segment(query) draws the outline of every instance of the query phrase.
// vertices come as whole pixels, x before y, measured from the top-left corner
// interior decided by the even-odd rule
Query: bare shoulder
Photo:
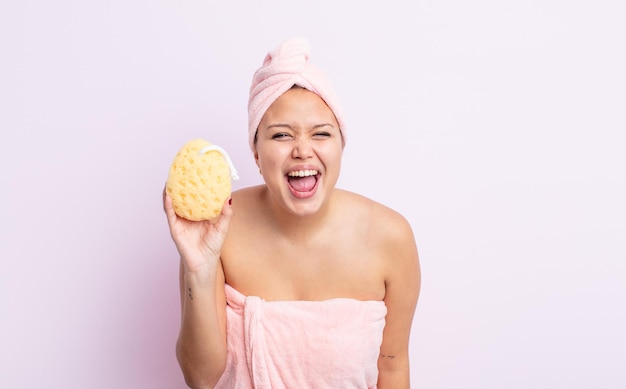
[[[250,215],[249,219],[253,220],[257,218],[257,214],[260,208],[259,203],[265,187],[261,185],[243,188],[235,191],[231,194],[233,211],[236,216],[241,219],[245,215]]]
[[[234,191],[231,196],[233,199],[233,201],[240,200],[240,204],[248,204],[257,200],[260,196],[264,188],[263,184],[254,186],[247,187]]]
[[[257,234],[253,232],[258,229],[258,224],[262,222],[260,213],[263,208],[259,205],[264,186],[251,186],[235,191],[231,193],[233,215],[230,222],[226,243],[238,245],[240,244],[241,239],[249,239]]]
[[[348,210],[349,214],[344,216],[356,221],[363,228],[368,232],[361,238],[367,243],[367,247],[370,252],[375,252],[378,259],[386,286],[388,299],[394,293],[390,293],[392,285],[397,290],[411,290],[418,294],[420,276],[418,251],[412,227],[406,218],[398,212],[389,207],[361,195],[345,191],[339,193],[342,198],[341,202]]]
[[[356,193],[344,190],[338,190],[342,206],[349,214],[348,216],[367,224],[372,234],[382,240],[381,243],[385,242],[391,244],[404,240],[412,241],[414,238],[412,229],[407,219],[401,214],[395,210],[389,207],[364,196]]]

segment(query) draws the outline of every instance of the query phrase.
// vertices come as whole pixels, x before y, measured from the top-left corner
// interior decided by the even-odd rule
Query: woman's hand
[[[167,218],[171,236],[181,257],[183,263],[187,272],[194,272],[205,269],[214,269],[220,257],[221,251],[226,235],[232,214],[231,199],[227,199],[223,205],[221,213],[216,221],[190,221],[180,217],[175,213],[171,199],[163,189],[163,205]]]

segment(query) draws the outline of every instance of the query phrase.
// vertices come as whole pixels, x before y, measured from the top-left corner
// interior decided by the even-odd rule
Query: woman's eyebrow
[[[275,127],[280,128],[287,128],[291,129],[291,126],[287,124],[281,123],[274,123],[276,124],[271,124],[266,127],[266,129],[270,129]]]
[[[312,127],[314,129],[316,129],[324,127],[329,126],[334,128],[335,126],[333,124],[329,123],[321,123],[323,124],[318,124]]]
[[[267,128],[265,129],[278,128],[285,128],[292,129],[291,125],[283,123],[273,123],[264,128]],[[321,123],[315,125],[311,127],[311,130],[316,130],[325,127],[330,127],[335,128],[334,124],[328,123]]]

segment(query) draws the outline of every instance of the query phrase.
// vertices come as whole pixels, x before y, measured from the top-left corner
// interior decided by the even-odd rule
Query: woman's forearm
[[[217,291],[221,280],[223,291],[223,276],[220,277],[217,271],[202,270],[188,273],[181,265],[181,275],[180,279],[182,311],[181,327],[177,344],[177,357],[187,384],[192,388],[212,388],[222,375],[226,362],[225,315],[225,305],[224,296]]]
[[[379,374],[377,388],[380,389],[406,389],[410,388],[410,381],[408,369],[405,371],[379,371]]]

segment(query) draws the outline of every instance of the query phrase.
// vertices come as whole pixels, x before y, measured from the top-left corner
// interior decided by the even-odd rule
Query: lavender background
[[[242,177],[235,189],[261,182],[246,142],[246,102],[250,78],[268,50],[291,35],[303,35],[311,41],[314,61],[332,76],[346,109],[348,138],[340,187],[361,193],[401,211],[413,225],[421,256],[424,285],[411,338],[412,387],[429,389],[626,388],[626,236],[625,109],[626,105],[625,5],[618,1],[410,1],[273,2],[24,0],[0,4],[0,385],[4,388],[185,388],[173,354],[179,321],[177,258],[161,208],[161,192],[172,157],[185,141],[201,136],[228,149]]]

